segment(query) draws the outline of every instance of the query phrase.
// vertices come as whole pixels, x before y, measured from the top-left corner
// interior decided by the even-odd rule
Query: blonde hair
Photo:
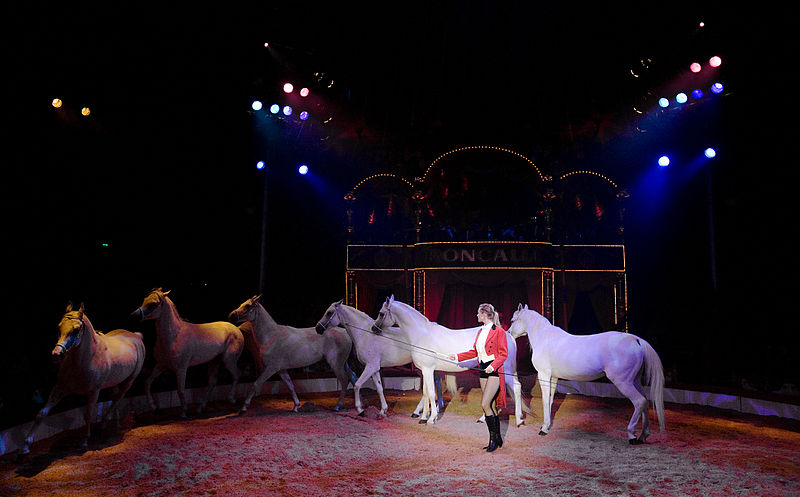
[[[500,323],[499,314],[495,310],[492,304],[487,303],[479,304],[478,312],[484,311],[489,316],[493,323],[495,325],[499,327]]]

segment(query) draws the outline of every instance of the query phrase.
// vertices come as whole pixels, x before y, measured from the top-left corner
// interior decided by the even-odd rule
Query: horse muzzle
[[[375,334],[382,334],[382,332],[383,330],[378,326],[374,324],[373,325],[371,328],[372,332]]]
[[[145,318],[144,310],[140,307],[141,308],[138,308],[130,314],[130,317],[137,319],[142,322]]]
[[[320,324],[322,323],[317,323],[315,327],[315,331],[319,334],[323,334],[326,329],[325,327]]]
[[[62,361],[64,353],[66,350],[64,346],[60,344],[57,344],[51,353],[51,360],[54,364],[58,364]]]

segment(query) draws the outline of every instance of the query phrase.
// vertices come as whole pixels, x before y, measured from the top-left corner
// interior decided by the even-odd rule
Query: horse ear
[[[73,308],[73,305],[71,301],[68,301],[65,312],[71,312]]]
[[[394,294],[392,294],[389,299],[389,302],[392,303],[394,302],[395,298]]]
[[[530,309],[528,307],[528,304],[525,304],[524,309],[526,310]]]
[[[163,292],[163,296],[164,294],[165,296],[169,294],[172,291],[170,290]]]
[[[518,306],[517,311],[519,311],[523,309],[523,306],[521,302]]]
[[[344,299],[341,299],[333,305],[338,306],[339,306],[343,304]]]
[[[251,300],[253,304],[255,304],[259,302],[262,296],[262,294],[258,294],[251,299]]]
[[[80,316],[82,317],[85,311],[85,307],[83,302],[81,302],[80,306],[78,311]]]

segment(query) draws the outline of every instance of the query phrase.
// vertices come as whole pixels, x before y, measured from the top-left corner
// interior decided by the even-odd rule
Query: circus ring
[[[224,400],[225,386],[219,387],[207,413],[180,420],[176,393],[162,391],[160,401],[165,408],[157,415],[142,409],[143,398],[129,398],[122,428],[94,436],[87,449],[78,448],[83,414],[77,409],[52,416],[47,426],[53,431],[68,428],[34,444],[30,458],[20,462],[9,453],[0,461],[0,495],[117,495],[121,496],[166,495],[633,495],[652,496],[687,495],[799,495],[800,484],[800,406],[727,394],[717,394],[667,388],[665,392],[667,432],[654,431],[645,446],[628,446],[625,428],[632,406],[605,382],[560,382],[553,431],[545,437],[537,435],[541,416],[538,387],[531,376],[521,378],[534,414],[519,429],[503,415],[504,447],[489,455],[480,449],[487,440],[486,426],[475,422],[480,402],[477,381],[466,374],[459,378],[458,395],[445,394],[446,408],[435,426],[421,425],[410,416],[420,396],[417,377],[386,377],[388,416],[378,417],[376,392],[365,389],[366,417],[356,417],[352,396],[339,413],[332,410],[338,397],[335,383],[324,379],[300,380],[294,382],[304,403],[298,412],[291,412],[292,402],[278,382],[268,382],[245,416],[236,416]],[[4,447],[10,449],[27,426],[3,432]],[[201,388],[190,393],[197,401]]]

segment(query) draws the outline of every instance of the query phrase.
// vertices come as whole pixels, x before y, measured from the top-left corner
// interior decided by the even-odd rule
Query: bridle
[[[61,319],[70,319],[79,321],[80,325],[69,332],[66,339],[65,343],[58,342],[54,348],[54,349],[60,347],[62,350],[62,352],[66,352],[75,345],[80,342],[80,331],[86,326],[82,318],[71,316],[65,316]]]

